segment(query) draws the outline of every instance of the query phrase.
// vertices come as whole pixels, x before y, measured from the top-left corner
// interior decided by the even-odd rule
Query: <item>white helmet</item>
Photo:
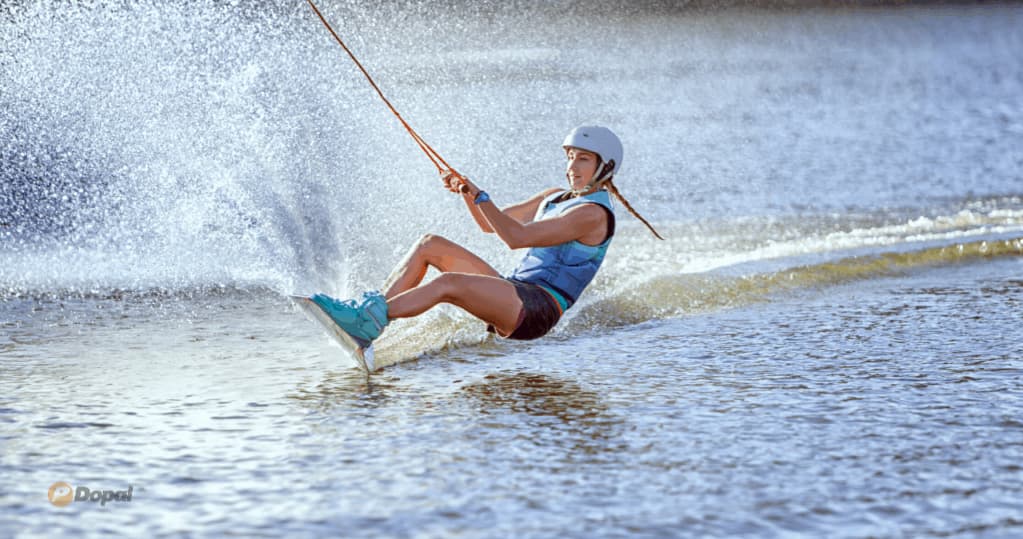
[[[577,148],[597,154],[600,160],[597,168],[597,172],[586,189],[592,186],[609,179],[621,170],[623,155],[623,147],[619,138],[609,128],[598,126],[579,126],[572,130],[564,140],[562,148]]]

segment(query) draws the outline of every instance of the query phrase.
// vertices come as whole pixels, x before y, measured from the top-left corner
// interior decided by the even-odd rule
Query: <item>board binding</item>
[[[372,342],[353,336],[337,325],[331,317],[317,304],[309,297],[305,296],[291,295],[290,299],[311,319],[320,324],[330,337],[342,347],[350,357],[354,359],[360,369],[368,373],[375,371],[374,352]]]

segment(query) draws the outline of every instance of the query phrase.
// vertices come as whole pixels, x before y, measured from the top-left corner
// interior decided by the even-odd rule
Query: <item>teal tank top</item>
[[[581,293],[594,277],[602,263],[613,236],[614,224],[614,209],[607,190],[600,190],[590,194],[558,202],[554,202],[564,191],[553,194],[547,197],[540,203],[535,220],[547,219],[560,215],[573,208],[583,204],[594,203],[608,209],[610,222],[608,228],[611,232],[604,242],[596,246],[587,245],[575,240],[554,246],[530,248],[518,265],[508,278],[541,286],[554,296],[564,310],[572,306],[578,299]]]

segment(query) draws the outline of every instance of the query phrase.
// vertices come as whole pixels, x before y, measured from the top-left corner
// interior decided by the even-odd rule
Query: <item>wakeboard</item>
[[[317,304],[310,297],[293,295],[289,296],[295,304],[300,307],[307,316],[321,325],[327,332],[331,339],[338,343],[345,351],[358,365],[363,370],[368,373],[375,371],[374,356],[372,342],[363,340],[348,333],[334,322],[332,318]]]

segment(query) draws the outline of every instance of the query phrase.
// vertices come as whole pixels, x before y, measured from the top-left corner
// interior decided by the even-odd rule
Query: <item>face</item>
[[[569,183],[574,190],[583,189],[593,179],[600,161],[598,156],[594,153],[576,148],[568,147],[566,151],[567,162],[566,175]]]

